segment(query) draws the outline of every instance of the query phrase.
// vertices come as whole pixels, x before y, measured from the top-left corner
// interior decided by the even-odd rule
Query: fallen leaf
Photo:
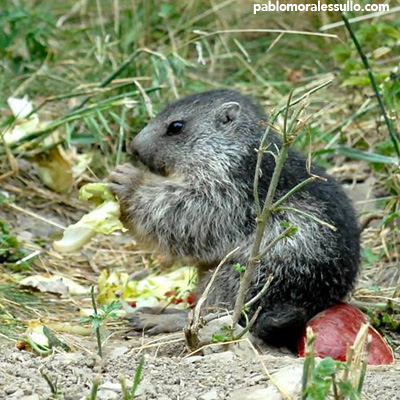
[[[33,275],[20,280],[20,285],[32,287],[37,289],[42,292],[48,292],[63,295],[61,296],[74,295],[84,295],[90,292],[89,288],[86,288],[70,279],[62,276],[56,275],[51,276],[43,275]]]
[[[62,150],[60,145],[47,152],[36,156],[34,160],[36,164],[37,174],[45,185],[57,193],[67,193],[72,190],[74,183],[74,179],[72,167],[67,157]]]

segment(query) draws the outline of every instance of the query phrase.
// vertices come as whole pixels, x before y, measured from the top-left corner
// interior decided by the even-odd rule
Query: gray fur
[[[132,151],[149,170],[145,172],[131,165],[120,166],[111,176],[112,188],[120,198],[123,219],[140,244],[176,260],[194,263],[203,269],[212,270],[226,254],[236,247],[241,246],[230,263],[223,266],[208,299],[209,306],[232,309],[239,284],[239,276],[232,266],[236,263],[246,264],[255,233],[255,210],[253,194],[253,180],[256,158],[255,150],[265,129],[260,122],[264,116],[253,103],[236,91],[222,89],[188,96],[173,103],[160,112],[133,140]],[[314,167],[311,173],[328,178],[326,182],[318,180],[293,195],[285,205],[311,213],[337,227],[337,232],[295,212],[281,212],[272,214],[263,242],[264,247],[285,229],[281,223],[286,220],[300,228],[295,236],[280,242],[261,262],[248,295],[248,300],[258,294],[271,272],[275,277],[267,293],[254,307],[261,305],[263,309],[254,326],[254,333],[272,344],[283,344],[293,348],[306,321],[318,312],[342,300],[353,288],[359,265],[359,232],[352,206],[338,184],[319,167]],[[283,170],[277,190],[276,199],[308,177],[305,158],[292,150]],[[264,200],[275,164],[274,157],[265,154],[262,166],[262,175],[259,185],[260,201]],[[172,121],[185,121],[182,132],[173,136],[166,136],[167,128]],[[278,134],[272,133],[269,138],[272,150],[281,143]],[[208,274],[202,274],[199,292],[207,282]]]

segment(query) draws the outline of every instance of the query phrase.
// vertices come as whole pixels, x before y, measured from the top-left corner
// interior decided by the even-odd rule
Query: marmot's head
[[[254,150],[254,138],[259,137],[259,133],[265,129],[259,125],[263,115],[258,108],[245,97],[236,91],[225,89],[220,89],[187,96],[174,102],[161,111],[134,139],[131,146],[131,152],[153,171],[162,175],[181,174],[208,175],[214,172],[220,175],[232,169],[248,151]]]

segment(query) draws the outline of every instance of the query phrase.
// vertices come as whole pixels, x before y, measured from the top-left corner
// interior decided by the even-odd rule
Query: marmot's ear
[[[228,102],[223,104],[217,109],[216,116],[217,122],[220,124],[227,124],[235,120],[239,117],[241,109],[241,107],[239,103],[235,102]]]

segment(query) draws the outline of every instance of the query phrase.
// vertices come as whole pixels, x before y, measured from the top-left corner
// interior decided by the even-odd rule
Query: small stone
[[[31,394],[33,395],[29,395],[21,397],[20,400],[40,400],[40,399],[39,395],[35,394]]]
[[[112,358],[118,358],[122,356],[124,354],[129,350],[129,348],[125,346],[122,346],[120,347],[115,348],[109,353],[109,357]]]
[[[210,391],[201,396],[200,397],[201,400],[218,400],[219,398],[217,391],[214,389]]]
[[[187,358],[183,361],[188,364],[195,363],[204,359],[204,357],[202,356],[191,356]]]
[[[236,358],[235,354],[231,351],[225,351],[221,353],[214,353],[207,355],[203,357],[206,360],[211,361],[215,361],[216,363],[221,362],[231,362]]]
[[[109,390],[99,390],[97,394],[97,399],[100,400],[115,400],[120,398],[120,395],[117,393],[113,391]]]
[[[12,394],[18,390],[18,386],[15,382],[14,384],[8,385],[8,386],[4,388],[5,393],[9,395]]]
[[[285,367],[279,370],[272,375],[277,386],[271,383],[268,388],[268,391],[265,398],[273,400],[280,400],[284,398],[279,391],[277,387],[284,390],[285,394],[291,397],[295,398],[299,397],[302,389],[301,385],[301,381],[303,372],[303,367],[300,365],[294,365]]]
[[[281,398],[267,397],[270,393],[269,388],[259,385],[257,386],[242,388],[234,391],[231,396],[231,400],[267,400],[265,399],[272,400],[278,400]]]
[[[14,392],[13,393],[9,398],[9,400],[15,400],[13,399],[18,400],[16,399],[20,400],[24,395],[24,393],[22,389],[19,389]]]
[[[118,382],[119,383],[107,381],[100,385],[99,390],[106,390],[110,391],[121,392],[121,384]]]

